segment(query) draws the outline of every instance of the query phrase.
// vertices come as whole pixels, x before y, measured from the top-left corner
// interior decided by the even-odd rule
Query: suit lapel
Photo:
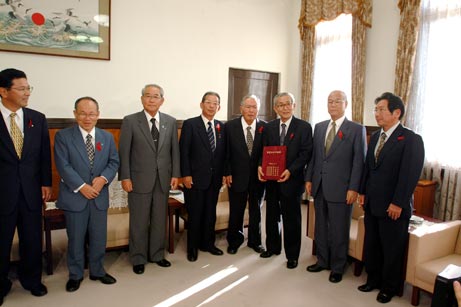
[[[20,158],[24,158],[27,153],[29,152],[29,148],[31,143],[33,139],[32,134],[33,131],[30,129],[33,129],[33,121],[28,110],[25,108],[23,108],[23,118],[24,140],[23,144],[22,157]]]
[[[319,133],[320,135],[319,140],[322,142],[318,145],[321,149],[322,157],[325,157],[325,147],[326,137],[326,133],[329,123],[329,121],[322,122],[324,123],[319,124],[319,130],[314,133]]]
[[[3,119],[3,114],[2,116],[1,122],[0,125],[0,142],[2,142],[3,143],[5,148],[17,159],[18,158],[17,155],[14,145],[9,132],[6,125],[5,121]]]
[[[328,156],[332,155],[335,151],[341,144],[344,139],[349,135],[350,122],[345,118],[342,124],[339,129],[336,133],[335,137],[329,151],[327,155]],[[326,136],[326,130],[325,132],[325,138]],[[329,122],[326,126],[328,127]]]
[[[242,121],[242,115],[239,119],[237,124],[234,129],[236,130],[235,133],[235,135],[239,136],[237,138],[238,143],[242,150],[242,151],[246,151],[248,154],[248,148],[246,142],[245,134],[244,133],[242,124],[241,119]],[[246,129],[246,126],[245,128]]]
[[[165,117],[162,113],[159,112],[159,139],[157,151],[160,151],[160,149],[165,141],[167,130],[168,125],[167,125]]]
[[[210,153],[212,153],[211,146],[208,137],[207,132],[202,119],[200,115],[197,119],[196,123],[196,127],[199,135],[203,143]],[[215,143],[216,145],[216,140]]]
[[[73,143],[76,150],[80,155],[82,159],[88,167],[89,169],[90,167],[90,163],[87,151],[86,150],[86,146],[81,133],[78,125],[75,125],[72,132],[72,143]]]
[[[139,129],[146,139],[153,151],[155,152],[155,146],[150,129],[149,128],[149,124],[148,122],[145,114],[144,111],[142,111],[138,113],[137,117],[138,125]]]
[[[95,155],[93,167],[94,168],[101,163],[101,159],[103,155],[101,154],[104,148],[105,142],[103,135],[100,130],[101,129],[95,128]]]
[[[376,162],[377,166],[381,163],[383,159],[390,150],[396,145],[398,141],[398,137],[400,137],[404,131],[402,126],[400,123],[397,127],[386,142],[380,152],[377,163]]]
[[[293,116],[289,127],[288,128],[284,141],[284,145],[287,146],[288,146],[290,142],[291,142],[295,135],[295,133],[294,133],[297,129],[297,121],[295,117]]]

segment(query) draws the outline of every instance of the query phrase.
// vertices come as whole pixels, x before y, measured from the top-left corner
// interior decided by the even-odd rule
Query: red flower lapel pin
[[[219,123],[217,123],[215,127],[216,127],[216,130],[219,134],[221,131],[221,127]]]
[[[28,128],[30,128],[34,127],[33,123],[31,119],[29,119],[28,126]]]
[[[405,139],[405,137],[403,136],[398,136],[397,139],[399,141],[401,141]]]
[[[343,134],[343,133],[340,129],[338,132],[338,136],[340,140],[342,140],[344,135]]]
[[[258,133],[261,134],[262,134],[263,130],[264,130],[264,126],[260,126],[258,130]]]
[[[96,149],[97,151],[101,151],[102,150],[102,146],[101,142],[97,142],[96,145]]]
[[[290,135],[290,139],[291,141],[294,137],[294,133],[291,133]]]

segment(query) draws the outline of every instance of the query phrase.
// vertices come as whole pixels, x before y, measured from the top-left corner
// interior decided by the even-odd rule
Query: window
[[[426,158],[427,162],[436,162],[443,166],[461,167],[461,160],[460,155],[461,143],[459,135],[461,134],[460,118],[461,112],[461,103],[459,95],[461,64],[461,41],[459,37],[461,30],[461,2],[450,0],[423,0],[421,6],[421,26],[418,39],[415,67],[413,81],[409,99],[409,106],[407,120],[407,124],[417,132],[421,134],[425,142]]]
[[[334,20],[319,23],[316,27],[316,40],[314,66],[313,89],[310,121],[313,126],[319,122],[330,118],[327,109],[327,98],[331,91],[336,90],[341,90],[345,92],[348,98],[348,106],[346,110],[346,116],[351,119],[352,110],[351,105],[351,79],[352,57],[352,15],[346,15],[342,14]]]

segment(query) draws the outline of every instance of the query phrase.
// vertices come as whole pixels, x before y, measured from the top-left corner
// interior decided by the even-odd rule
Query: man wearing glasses
[[[0,72],[0,93],[1,99],[0,110],[2,117],[0,124],[0,192],[2,199],[0,207],[0,306],[13,285],[8,278],[11,248],[14,234],[17,226],[19,236],[20,258],[18,273],[19,280],[24,289],[29,290],[33,296],[42,296],[47,294],[47,288],[41,283],[42,261],[42,206],[44,201],[48,201],[51,196],[51,162],[50,143],[47,122],[44,115],[27,107],[32,88],[29,84],[25,73],[15,69],[6,69]]]
[[[146,262],[152,262],[162,267],[168,267],[172,264],[165,257],[166,218],[167,214],[169,190],[177,188],[180,175],[179,158],[179,149],[176,119],[164,113],[159,111],[164,101],[164,89],[157,84],[150,84],[143,87],[141,99],[144,110],[127,116],[123,120],[121,129],[119,145],[120,162],[119,179],[122,183],[122,187],[128,194],[130,217],[129,253],[134,274],[143,274]]]
[[[67,264],[69,272],[69,279],[66,285],[66,291],[71,292],[77,291],[84,276],[85,248],[85,238],[88,233],[89,243],[88,254],[90,279],[99,281],[104,284],[112,284],[116,282],[115,278],[106,273],[103,265],[107,238],[107,212],[109,205],[109,195],[108,186],[115,176],[119,165],[119,160],[113,136],[108,132],[95,127],[99,116],[99,106],[96,100],[90,97],[83,97],[76,100],[74,114],[77,125],[58,131],[55,137],[54,155],[56,167],[61,178],[57,203],[57,207],[64,211],[68,241]]]
[[[216,208],[219,192],[224,180],[224,168],[226,151],[225,136],[225,129],[223,123],[214,118],[220,107],[220,95],[215,92],[207,92],[203,95],[200,105],[202,111],[201,115],[184,121],[182,129],[180,141],[181,171],[183,182],[185,186],[185,199],[188,216],[187,251],[187,259],[192,262],[197,260],[198,249],[218,256],[224,253],[215,246],[215,234]]]
[[[259,255],[264,259],[281,253],[281,216],[283,221],[283,232],[284,246],[288,269],[293,269],[297,267],[301,244],[301,197],[304,191],[304,170],[311,157],[313,146],[311,125],[307,122],[294,117],[295,103],[294,97],[291,93],[283,92],[276,95],[273,99],[274,110],[280,117],[268,123],[263,133],[263,146],[286,146],[286,169],[282,171],[279,181],[266,181],[266,251]],[[265,181],[262,167],[258,166],[258,176],[261,181]]]

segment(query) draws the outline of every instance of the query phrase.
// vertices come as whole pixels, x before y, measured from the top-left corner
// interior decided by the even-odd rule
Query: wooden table
[[[43,215],[45,236],[45,251],[46,267],[46,271],[48,275],[53,275],[53,263],[52,246],[51,231],[59,229],[65,229],[66,227],[65,219],[63,211],[59,209],[51,209],[49,210],[45,210]]]
[[[175,232],[179,232],[179,220],[180,210],[184,207],[183,203],[173,198],[169,198],[168,201],[168,233],[169,245],[168,252],[172,254],[174,253],[174,240]]]

